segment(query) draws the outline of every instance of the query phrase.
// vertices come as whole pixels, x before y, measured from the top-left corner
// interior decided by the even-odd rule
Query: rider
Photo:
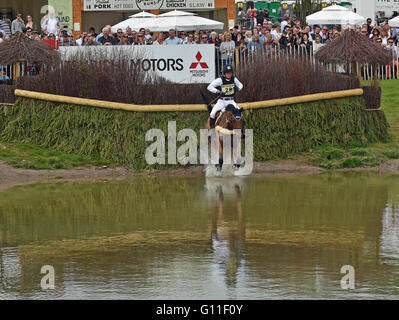
[[[238,109],[240,109],[234,100],[234,95],[243,88],[243,84],[235,77],[233,75],[233,69],[231,65],[226,65],[223,70],[222,76],[212,81],[206,89],[211,92],[219,95],[219,98],[217,102],[214,106],[210,114],[210,128],[211,130],[215,128],[215,117],[216,113],[231,104]]]

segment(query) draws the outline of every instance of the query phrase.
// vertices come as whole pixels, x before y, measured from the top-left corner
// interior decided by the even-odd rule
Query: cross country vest
[[[233,76],[229,79],[225,78],[227,77],[222,76],[221,78],[223,83],[222,83],[221,87],[221,91],[225,94],[226,97],[232,97],[236,94],[235,89],[234,76]]]

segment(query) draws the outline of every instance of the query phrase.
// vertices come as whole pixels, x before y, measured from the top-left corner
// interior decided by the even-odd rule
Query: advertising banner
[[[129,10],[134,10],[143,11],[160,9],[161,10],[199,10],[210,9],[215,8],[215,0],[84,0],[84,11],[116,11],[120,10],[124,11]]]
[[[399,12],[399,0],[376,0],[376,5],[375,3],[376,9],[376,11],[383,11],[388,12],[391,14],[392,11],[396,11]]]
[[[72,0],[49,0],[48,3],[49,7],[50,7],[54,8],[56,19],[57,17],[63,27],[67,29],[65,30],[73,30],[73,15],[72,4]]]
[[[166,45],[132,46],[111,46],[89,47],[59,47],[63,60],[70,60],[82,54],[87,59],[114,60],[120,57],[127,58],[137,65],[140,69],[148,73],[149,76],[156,74],[174,83],[210,83],[215,78],[215,48],[213,44],[203,44],[199,45]]]

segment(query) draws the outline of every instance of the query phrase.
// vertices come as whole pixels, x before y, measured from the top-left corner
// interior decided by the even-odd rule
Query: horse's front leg
[[[241,132],[239,133],[234,135],[233,138],[232,145],[233,143],[233,158],[234,162],[233,162],[235,167],[238,168],[240,167],[242,161],[241,154]]]
[[[221,142],[219,138],[219,158],[218,171],[221,171],[222,170],[223,162],[223,145],[222,140]]]

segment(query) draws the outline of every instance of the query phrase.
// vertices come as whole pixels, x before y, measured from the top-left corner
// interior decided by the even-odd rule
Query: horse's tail
[[[211,102],[210,100],[209,102],[209,99],[202,89],[200,89],[200,92],[202,97],[204,101],[207,106],[208,111],[210,112],[212,111]]]

